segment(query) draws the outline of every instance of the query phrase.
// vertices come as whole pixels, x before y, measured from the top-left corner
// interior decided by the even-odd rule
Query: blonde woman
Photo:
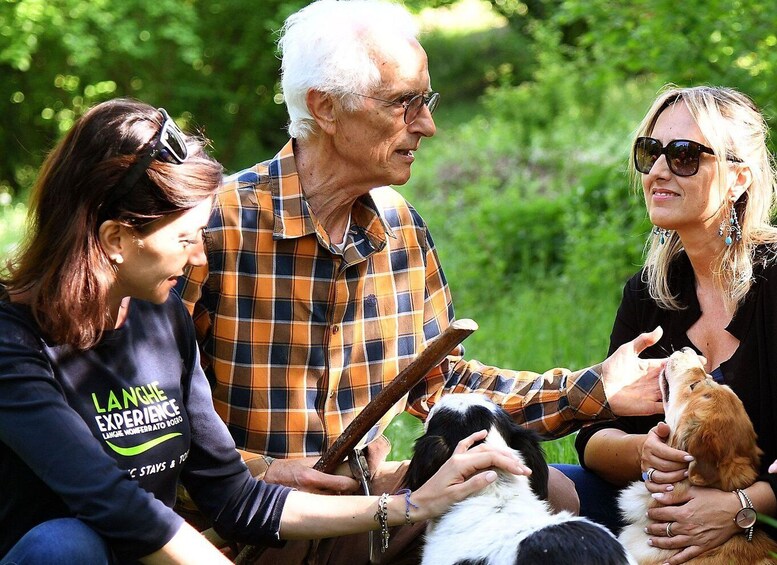
[[[706,359],[705,370],[739,394],[754,425],[764,454],[760,479],[745,491],[757,512],[773,516],[777,510],[777,478],[767,475],[767,465],[777,457],[777,411],[775,407],[777,368],[777,262],[775,258],[777,230],[769,223],[775,201],[775,170],[766,144],[767,128],[762,114],[748,97],[728,87],[666,88],[656,99],[638,129],[631,158],[635,183],[643,189],[648,214],[655,227],[643,269],[626,284],[611,336],[611,351],[646,329],[661,325],[664,337],[644,355],[663,356],[683,347],[691,347]],[[615,488],[641,478],[664,506],[650,511],[652,544],[659,548],[682,549],[669,563],[679,564],[748,531],[733,520],[742,506],[737,494],[709,488],[693,488],[685,498],[673,494],[671,484],[683,478],[691,456],[666,446],[668,429],[659,416],[626,418],[585,428],[579,435],[576,443],[582,465]],[[609,497],[607,511],[600,504],[592,513],[617,515],[614,498]],[[581,492],[582,513],[588,511]]]

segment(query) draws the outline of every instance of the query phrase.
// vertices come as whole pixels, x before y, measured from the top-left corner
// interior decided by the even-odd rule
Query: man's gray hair
[[[351,93],[366,93],[379,86],[381,75],[374,58],[380,53],[381,38],[388,39],[404,38],[417,40],[418,28],[410,13],[401,5],[385,0],[318,0],[288,17],[285,22],[278,42],[282,55],[282,88],[290,119],[288,130],[291,137],[305,139],[315,130],[315,123],[307,107],[306,98],[307,92],[312,89],[340,97],[347,108],[356,108],[357,98]]]

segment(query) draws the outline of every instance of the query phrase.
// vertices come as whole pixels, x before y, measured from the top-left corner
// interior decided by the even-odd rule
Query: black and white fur
[[[531,478],[499,472],[499,479],[480,492],[454,505],[446,514],[430,522],[427,529],[422,564],[427,565],[621,565],[636,564],[608,529],[584,518],[577,517],[568,512],[552,513],[547,503],[548,481],[548,467],[537,434],[514,423],[504,410],[479,394],[453,394],[445,396],[435,404],[426,422],[424,435],[416,441],[415,452],[408,469],[406,486],[414,490],[428,480],[452,454],[459,441],[477,431],[485,429],[489,431],[486,443],[504,446],[516,451],[526,466],[532,469]]]

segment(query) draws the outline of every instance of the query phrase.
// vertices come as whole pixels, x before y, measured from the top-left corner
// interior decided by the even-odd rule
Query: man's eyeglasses
[[[356,93],[351,93],[357,96],[383,102],[390,105],[398,105],[404,107],[404,114],[403,119],[405,124],[410,125],[415,121],[420,111],[424,105],[429,109],[430,114],[433,114],[439,103],[440,94],[436,92],[431,92],[428,94],[419,94],[392,101]]]
[[[672,141],[665,146],[657,139],[649,137],[638,137],[635,142],[633,150],[634,165],[637,171],[647,175],[661,155],[665,155],[667,164],[672,173],[678,176],[686,177],[695,175],[699,169],[701,153],[716,155],[712,149],[695,141],[681,139]],[[727,157],[727,161],[742,162],[738,158]]]
[[[173,164],[182,164],[188,156],[188,151],[185,140],[185,135],[163,108],[157,108],[163,118],[161,128],[140,155],[137,161],[129,167],[126,174],[113,191],[112,200],[116,201],[128,194],[149,167],[153,159]]]

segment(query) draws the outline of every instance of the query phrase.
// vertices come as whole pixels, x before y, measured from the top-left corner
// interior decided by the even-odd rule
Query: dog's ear
[[[404,482],[404,486],[412,490],[416,490],[431,478],[450,457],[453,451],[442,436],[434,435],[424,435],[415,442],[414,454],[408,467]]]
[[[690,483],[696,486],[707,486],[717,484],[719,479],[719,472],[717,462],[699,458],[695,458],[689,465],[688,474],[688,478]]]
[[[540,436],[533,431],[522,427],[517,424],[513,423],[510,438],[510,447],[520,453],[524,461],[525,465],[531,469],[532,473],[529,479],[530,486],[535,495],[542,500],[548,500],[548,488],[549,472],[543,449],[540,440]]]

